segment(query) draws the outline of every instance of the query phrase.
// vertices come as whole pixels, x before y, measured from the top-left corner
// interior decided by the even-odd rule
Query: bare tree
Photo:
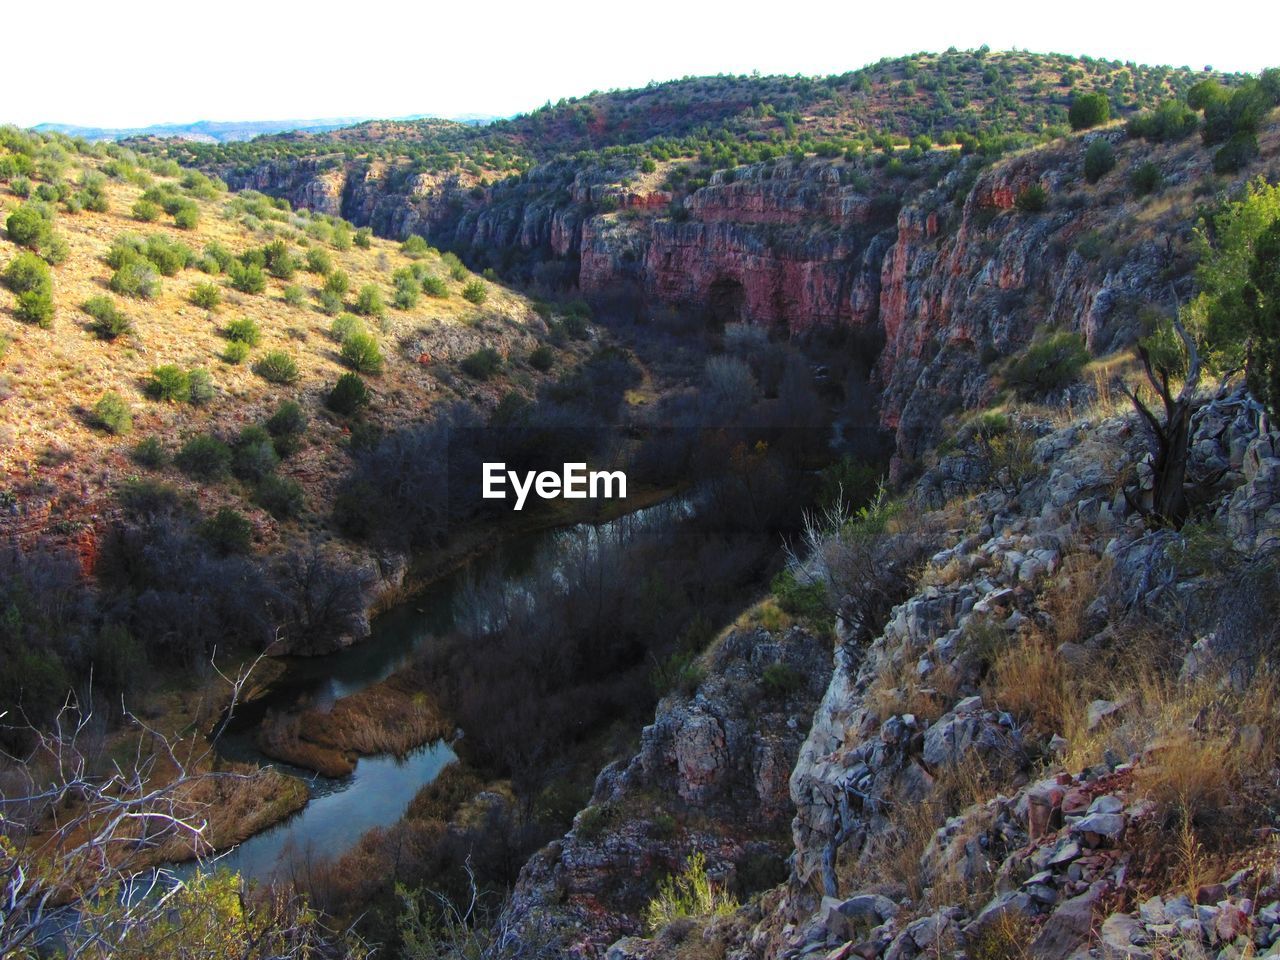
[[[69,696],[47,731],[22,723],[35,746],[28,757],[11,758],[0,800],[0,957],[30,957],[51,946],[68,959],[147,955],[158,935],[182,943],[184,921],[200,927],[201,893],[202,877],[186,882],[158,864],[171,844],[190,845],[201,857],[212,852],[206,837],[209,821],[196,786],[223,779],[249,779],[250,774],[212,770],[211,752],[248,680],[253,664],[231,678],[219,672],[230,686],[230,705],[213,737],[179,740],[156,731],[126,709],[124,719],[141,733],[130,758],[101,764],[92,758],[93,715]],[[244,921],[243,937],[228,929],[226,920],[202,919],[206,929],[221,928],[216,951],[184,950],[183,956],[296,956],[279,948],[292,944],[311,950],[320,931],[309,911],[274,894],[251,907],[242,888],[237,916]],[[237,946],[234,954],[226,953],[228,935]],[[178,955],[177,945],[171,941],[164,952]]]
[[[469,857],[464,864],[468,885],[462,902],[457,902],[438,892],[429,892],[424,899],[401,888],[397,890],[403,905],[400,923],[403,956],[408,960],[549,960],[562,955],[558,939],[543,920],[537,918],[521,923],[507,911],[494,915],[481,892]]]

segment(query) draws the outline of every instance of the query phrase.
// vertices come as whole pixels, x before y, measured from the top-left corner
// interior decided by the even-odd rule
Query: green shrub
[[[152,202],[144,199],[140,199],[133,206],[131,212],[134,219],[144,223],[152,223],[159,219],[162,212],[159,206]]]
[[[233,451],[232,470],[236,477],[248,483],[257,484],[274,474],[279,462],[279,457],[272,440],[267,431],[261,426],[254,425],[244,429],[236,440]]]
[[[382,316],[385,311],[385,305],[380,290],[374,284],[367,284],[361,288],[357,295],[354,307],[356,313],[366,316]]]
[[[317,308],[326,315],[333,316],[340,313],[343,309],[345,305],[341,296],[329,290],[323,290],[318,294],[317,301]]]
[[[192,203],[184,203],[173,213],[174,223],[176,227],[186,230],[195,229],[198,225],[200,216],[198,207]]]
[[[372,235],[371,229],[367,227],[363,227],[356,230],[354,237],[354,242],[357,247],[364,249],[368,249],[371,247]]]
[[[159,294],[161,287],[161,279],[155,268],[150,262],[138,259],[125,263],[115,271],[110,281],[110,289],[118,294],[138,299],[152,299]]]
[[[1132,118],[1127,124],[1127,132],[1130,137],[1144,139],[1154,142],[1169,142],[1181,139],[1193,132],[1198,124],[1196,113],[1186,104],[1176,100],[1167,100],[1151,111],[1142,113]]]
[[[273,277],[283,280],[289,280],[293,278],[298,268],[296,260],[283,240],[275,240],[263,247],[264,259],[264,264],[267,270]]]
[[[456,281],[461,281],[467,277],[467,270],[457,255],[451,252],[447,252],[441,255],[441,261],[448,268],[449,272],[450,278]]]
[[[1083,337],[1076,333],[1060,332],[1048,336],[1033,343],[1018,357],[1013,359],[1007,367],[1004,379],[1006,384],[1012,387],[1024,398],[1031,398],[1068,385],[1077,379],[1081,370],[1090,359]]]
[[[147,394],[156,400],[173,403],[183,403],[188,400],[190,393],[190,378],[188,372],[173,363],[154,367],[146,387]]]
[[[319,275],[327,275],[334,269],[333,260],[329,253],[320,247],[312,247],[307,252],[305,262],[307,271]]]
[[[43,329],[51,329],[54,313],[54,305],[51,293],[40,291],[30,291],[18,294],[15,315],[19,320],[34,324]]]
[[[1045,188],[1039,183],[1035,183],[1024,188],[1016,195],[1015,204],[1018,210],[1029,213],[1037,213],[1042,211],[1046,208],[1048,200],[1048,194]]]
[[[92,419],[95,424],[115,436],[127,433],[132,429],[132,419],[130,407],[119,394],[113,391],[107,391],[95,404],[92,411]]]
[[[401,252],[405,255],[413,259],[420,259],[428,255],[429,250],[429,246],[424,238],[419,235],[412,235],[401,244]]]
[[[252,539],[252,525],[241,513],[229,507],[222,507],[213,516],[202,521],[198,528],[199,535],[219,554],[223,556],[245,554],[250,551]]]
[[[739,905],[733,896],[708,876],[704,854],[699,851],[690,856],[683,871],[677,875],[670,876],[660,883],[657,895],[648,903],[644,914],[646,929],[651,935],[657,933],[678,920],[699,919],[730,916],[738,910]]]
[[[804,685],[804,675],[799,671],[785,663],[777,662],[766,667],[762,673],[762,685],[767,695],[780,698],[784,698],[801,689]]]
[[[377,340],[370,334],[357,332],[350,335],[343,340],[340,353],[342,361],[357,372],[369,375],[381,374],[384,360]]]
[[[474,279],[465,284],[461,292],[464,299],[473,304],[480,305],[486,301],[488,297],[488,292],[484,283],[478,279]]]
[[[47,263],[35,254],[28,252],[21,252],[5,268],[4,279],[5,285],[13,292],[19,294],[32,291],[51,291],[52,285],[51,274]]]
[[[97,213],[106,213],[109,208],[109,200],[106,193],[106,177],[99,173],[85,171],[81,181],[81,189],[72,199],[85,209]],[[69,205],[73,200],[68,200]]]
[[[232,459],[232,452],[224,442],[209,434],[201,434],[193,437],[185,442],[175,457],[174,462],[183,472],[196,479],[203,481],[215,481],[223,479],[228,475]]]
[[[1091,230],[1082,235],[1076,246],[1076,250],[1085,260],[1095,261],[1101,258],[1109,249],[1108,241],[1099,230]]]
[[[174,242],[159,234],[148,238],[142,253],[145,258],[152,263],[163,276],[173,276],[186,267],[194,257],[193,252],[183,244]]]
[[[305,301],[305,291],[300,285],[292,284],[285,287],[283,291],[283,298],[286,304],[295,307],[302,306]]]
[[[191,303],[198,307],[211,311],[216,310],[223,300],[220,289],[215,283],[203,282],[195,285],[190,291],[189,296]]]
[[[592,804],[581,811],[576,818],[575,831],[578,837],[589,842],[596,842],[611,825],[615,824],[619,818],[621,812],[611,803],[605,802],[598,804]]]
[[[248,356],[251,351],[250,345],[241,341],[230,341],[226,346],[221,356],[226,363],[233,365],[237,365],[243,362]]]
[[[44,203],[24,203],[9,214],[6,223],[6,229],[10,240],[15,244],[37,251],[49,245],[53,237],[52,212]]]
[[[107,264],[115,270],[125,265],[145,258],[146,240],[139,235],[131,233],[123,233],[114,238],[104,259]]]
[[[207,371],[201,368],[196,368],[188,372],[189,389],[187,401],[194,406],[204,406],[213,400],[216,395],[216,390],[213,384],[211,376]]]
[[[344,251],[351,249],[352,244],[352,235],[349,227],[345,224],[340,224],[333,227],[331,238],[331,243],[335,250]]]
[[[448,290],[446,282],[443,278],[433,274],[429,274],[424,276],[421,282],[423,291],[429,296],[437,298],[444,298],[448,296]]]
[[[779,608],[791,615],[811,620],[819,620],[830,616],[831,611],[827,601],[827,592],[825,583],[820,580],[806,577],[803,581],[797,579],[793,571],[785,568],[773,580],[771,589]]]
[[[396,281],[393,296],[393,304],[398,310],[411,310],[417,305],[420,295],[420,287],[419,282],[411,273],[400,277]]]
[[[5,269],[4,282],[17,297],[16,316],[20,319],[47,329],[52,323],[53,313],[52,280],[48,266],[41,258],[33,253],[23,252],[13,259]]]
[[[354,414],[369,403],[369,393],[363,381],[357,374],[349,372],[342,374],[326,398],[326,407],[341,415],[349,416]]]
[[[228,271],[236,260],[235,255],[227,248],[217,241],[213,241],[205,247],[202,268],[208,273],[220,273]]]
[[[339,314],[330,324],[330,336],[340,344],[351,336],[357,333],[365,333],[366,329],[362,320],[353,314],[344,312]]]
[[[245,263],[238,261],[233,261],[227,269],[228,278],[232,286],[238,291],[250,294],[260,294],[266,289],[267,276],[261,266],[251,263]]]
[[[10,182],[10,190],[17,197],[25,199],[31,196],[33,189],[32,182],[26,177],[18,177]]]
[[[36,197],[39,201],[51,204],[66,199],[70,194],[69,192],[70,188],[64,183],[59,182],[58,184],[50,183],[40,184],[36,189]]]
[[[348,293],[350,284],[349,278],[346,272],[341,270],[334,270],[328,274],[324,282],[323,290],[334,294],[340,297],[344,296]]]
[[[245,317],[230,321],[224,331],[225,337],[230,341],[243,343],[250,347],[257,347],[261,340],[261,331],[259,325],[251,318]]]
[[[1093,141],[1085,152],[1084,171],[1086,179],[1091,183],[1095,183],[1114,168],[1116,163],[1114,149],[1109,141],[1100,138]]]
[[[1158,166],[1151,162],[1145,162],[1132,169],[1129,178],[1129,183],[1135,194],[1141,197],[1148,195],[1158,190],[1162,182],[1162,176]]]
[[[1076,96],[1069,107],[1068,118],[1073,130],[1084,130],[1109,122],[1111,112],[1109,99],[1104,93],[1096,92]]]
[[[1247,328],[1249,333],[1246,377],[1250,392],[1264,404],[1271,418],[1280,417],[1280,266],[1280,220],[1276,220],[1259,236],[1247,268],[1249,296],[1245,300]]]
[[[157,480],[137,478],[127,478],[118,491],[118,498],[125,509],[132,514],[156,516],[176,512],[182,507],[182,498],[178,490],[171,485]]]
[[[100,339],[113,340],[132,331],[132,323],[116,306],[112,299],[105,295],[99,295],[86,300],[81,309],[93,319],[89,327]]]
[[[138,442],[131,452],[131,458],[141,466],[152,469],[158,469],[164,466],[167,461],[167,454],[159,439],[154,436],[148,436]]]
[[[283,385],[291,385],[297,382],[299,378],[299,373],[296,363],[293,358],[283,351],[276,350],[263,355],[255,365],[253,370],[261,377],[271,383]]]
[[[529,365],[540,372],[546,372],[550,370],[554,363],[554,352],[550,346],[543,344],[535,348],[529,355]]]
[[[1256,134],[1251,131],[1244,131],[1235,134],[1214,154],[1213,169],[1215,173],[1222,175],[1236,173],[1259,156],[1259,147]]]
[[[264,479],[258,486],[254,495],[255,501],[278,520],[287,520],[300,514],[305,506],[303,491],[298,483],[291,479],[273,475]]]
[[[492,378],[501,366],[502,361],[499,353],[493,347],[484,347],[470,354],[461,361],[460,366],[463,372],[472,378],[483,381]]]
[[[1255,334],[1255,308],[1259,291],[1250,278],[1256,249],[1272,224],[1280,220],[1280,187],[1259,178],[1247,185],[1239,197],[1225,203],[1207,222],[1201,235],[1196,279],[1200,292],[1191,304],[1189,325],[1197,338],[1209,369],[1218,374],[1228,374],[1248,367]]]
[[[656,665],[651,672],[650,681],[658,697],[663,697],[672,692],[677,692],[685,696],[691,696],[698,688],[705,676],[705,669],[702,665],[696,652],[688,650],[678,650]]]
[[[291,400],[283,402],[266,422],[265,426],[270,435],[275,439],[299,437],[305,432],[308,422],[308,417],[299,403]]]

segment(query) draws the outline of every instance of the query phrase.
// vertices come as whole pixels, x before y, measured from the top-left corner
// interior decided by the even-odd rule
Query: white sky
[[[48,121],[100,126],[132,126],[166,122],[367,116],[514,114],[566,96],[694,74],[760,72],[822,74],[844,72],[886,56],[980,45],[1094,55],[1133,61],[1256,72],[1280,62],[1280,2],[1106,0],[938,2],[934,0],[803,0],[799,2],[656,0],[641,2],[562,0],[502,2],[350,0],[194,2],[190,0],[65,0],[60,4],[5,3],[1,21],[4,80],[0,81],[0,121],[28,125]]]

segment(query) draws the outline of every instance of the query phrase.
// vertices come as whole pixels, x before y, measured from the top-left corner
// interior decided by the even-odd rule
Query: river
[[[692,500],[678,497],[598,525],[585,523],[528,534],[508,541],[441,578],[418,595],[374,619],[371,636],[359,644],[326,656],[287,659],[285,671],[265,695],[240,707],[217,747],[227,758],[271,766],[307,780],[311,800],[300,812],[202,865],[230,868],[251,879],[268,880],[279,867],[281,854],[293,850],[335,857],[350,849],[366,831],[398,822],[415,794],[457,758],[451,745],[443,741],[425,745],[400,758],[384,754],[360,759],[351,775],[340,778],[322,777],[269,759],[257,749],[254,738],[257,726],[267,710],[331,704],[388,677],[411,661],[415,654],[451,630],[460,618],[484,615],[468,605],[468,584],[497,576],[512,590],[521,590],[524,577],[535,570],[558,570],[568,561],[612,538],[623,538],[650,526],[676,523],[696,512]],[[188,864],[176,871],[181,875],[199,867]]]

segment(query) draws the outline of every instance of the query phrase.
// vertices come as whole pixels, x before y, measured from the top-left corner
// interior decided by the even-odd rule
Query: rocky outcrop
[[[591,805],[579,814],[570,833],[537,854],[523,869],[507,910],[511,922],[555,929],[575,956],[597,956],[622,935],[641,933],[640,919],[646,903],[666,876],[680,871],[688,854],[701,850],[716,880],[744,893],[777,881],[787,851],[786,827],[791,815],[787,780],[819,694],[830,645],[803,629],[795,627],[775,634],[758,627],[731,631],[705,656],[705,675],[693,694],[673,693],[660,702],[654,723],[643,730],[638,754],[604,769],[596,782]]]
[[[1034,434],[1033,463],[1017,491],[988,490],[968,502],[966,523],[946,533],[915,593],[895,607],[869,646],[842,627],[825,690],[799,747],[791,721],[744,728],[743,706],[755,693],[743,661],[771,661],[779,655],[778,639],[764,633],[731,635],[715,655],[713,672],[693,699],[666,699],[635,760],[602,775],[593,809],[612,801],[625,815],[592,844],[584,839],[585,812],[572,834],[527,867],[512,905],[513,917],[548,911],[591,933],[568,943],[571,956],[604,956],[605,934],[624,933],[606,952],[617,960],[672,956],[668,940],[640,938],[634,921],[610,912],[608,924],[595,923],[599,892],[631,884],[633,911],[643,909],[644,872],[680,858],[648,837],[654,809],[698,810],[702,831],[685,836],[718,863],[741,842],[736,825],[756,832],[785,816],[774,771],[794,755],[789,791],[794,810],[789,880],[734,917],[679,936],[701,936],[733,958],[891,958],[1001,956],[1014,947],[1036,958],[1199,956],[1226,958],[1264,954],[1280,942],[1280,874],[1265,856],[1216,883],[1158,888],[1166,812],[1144,792],[1153,730],[1130,699],[1094,700],[1084,713],[1090,736],[1110,729],[1132,752],[1104,751],[1101,762],[1070,770],[1053,760],[1072,745],[1063,736],[1034,733],[982,693],[989,651],[1024,642],[1029,627],[1050,628],[1056,614],[1040,605],[1041,592],[1088,557],[1107,571],[1107,582],[1079,616],[1083,645],[1065,642],[1052,654],[1067,664],[1102,648],[1125,616],[1151,617],[1175,604],[1190,634],[1234,615],[1215,600],[1202,607],[1193,599],[1215,581],[1169,576],[1186,542],[1176,531],[1148,529],[1128,508],[1120,488],[1139,479],[1149,442],[1134,418],[1123,415],[1060,425],[1025,419],[1017,426]],[[1196,415],[1192,472],[1221,474],[1209,513],[1217,513],[1234,548],[1269,549],[1280,530],[1280,494],[1267,481],[1277,438],[1242,387],[1218,395]],[[918,856],[919,894],[875,868],[903,837],[903,808],[946,809]],[[966,472],[963,449],[940,459],[915,485],[919,496]],[[1207,641],[1185,651],[1184,673],[1200,670],[1223,651]],[[1244,727],[1238,736],[1258,750],[1262,731]],[[805,636],[792,630],[783,646]]]

